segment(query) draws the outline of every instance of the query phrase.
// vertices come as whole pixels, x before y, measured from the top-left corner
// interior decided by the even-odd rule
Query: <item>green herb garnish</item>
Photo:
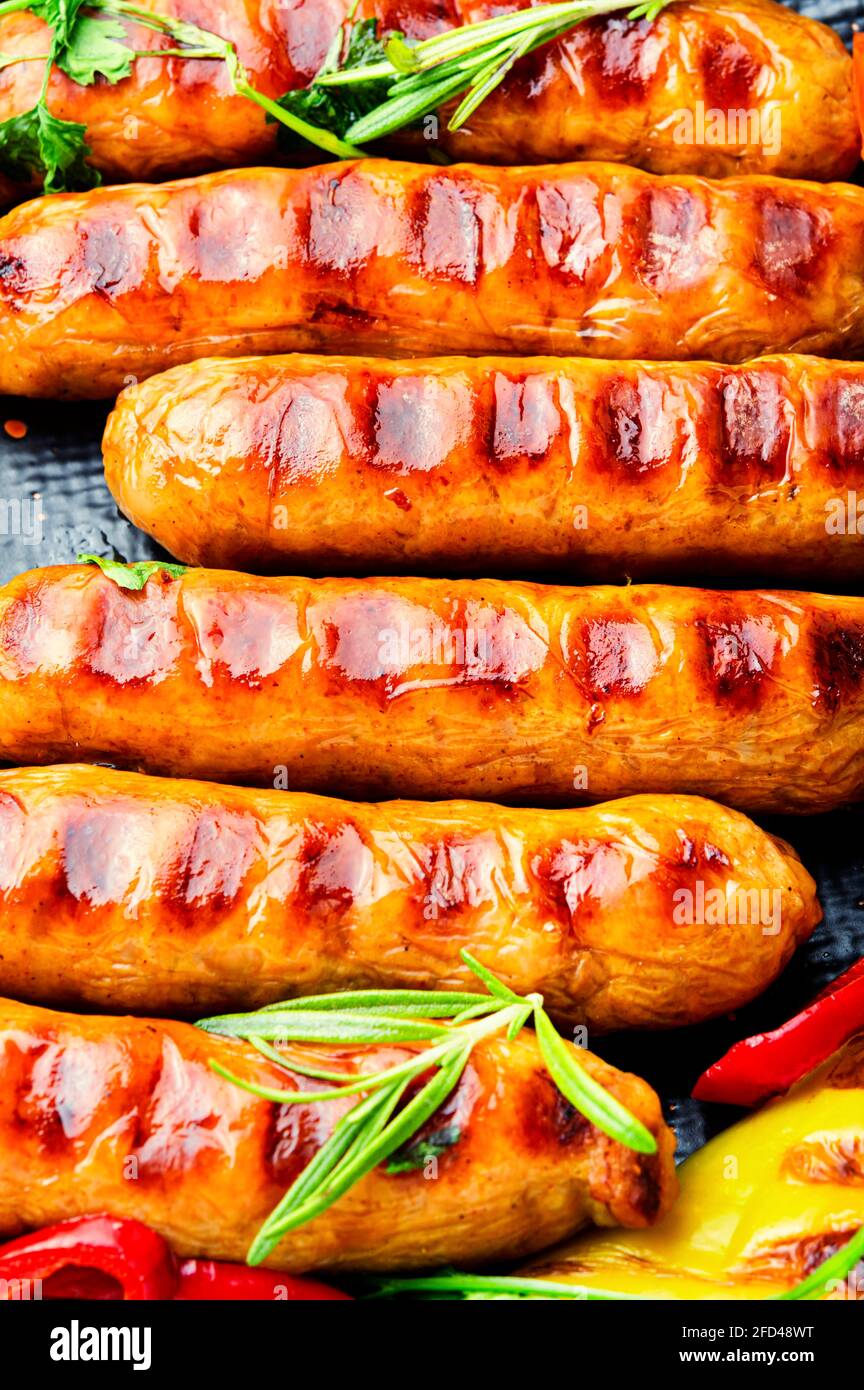
[[[360,142],[378,139],[410,125],[459,95],[463,98],[447,124],[455,132],[503,80],[517,59],[560,37],[584,20],[624,10],[628,19],[653,20],[670,0],[594,0],[549,4],[458,27],[414,44],[396,30],[379,35],[376,19],[348,20],[337,32],[327,58],[310,86],[273,100],[252,86],[233,43],[197,25],[149,10],[126,0],[0,0],[0,17],[28,10],[51,27],[48,50],[38,54],[0,55],[0,69],[22,62],[42,62],[45,66],[40,98],[32,109],[0,123],[0,168],[13,179],[41,181],[46,192],[86,189],[101,183],[101,174],[86,161],[91,153],[83,124],[53,117],[46,102],[51,70],[55,65],[79,85],[90,86],[99,78],[113,85],[130,75],[133,59],[152,56],[223,61],[235,93],[255,102],[280,129],[280,143],[302,141],[341,159],[363,155]],[[136,24],[171,39],[171,48],[137,49],[129,38],[129,27]]]
[[[542,5],[452,29],[426,40],[411,44],[402,33],[393,32],[382,40],[384,56],[365,64],[352,63],[318,75],[312,85],[332,93],[372,85],[378,92],[384,83],[384,97],[372,109],[341,129],[344,138],[356,144],[385,137],[436,111],[442,104],[463,94],[463,99],[449,120],[447,129],[452,132],[461,128],[476,109],[501,82],[519,58],[561,37],[584,20],[624,10],[628,19],[652,21],[671,0],[647,0],[634,6],[631,0],[568,0],[568,2]]]
[[[464,950],[460,958],[487,987],[488,994],[392,990],[351,992],[293,1000],[252,1012],[204,1019],[197,1026],[210,1032],[244,1039],[288,1071],[338,1083],[318,1091],[281,1090],[248,1082],[215,1062],[212,1068],[227,1080],[264,1099],[281,1104],[321,1103],[354,1095],[363,1096],[336,1124],[324,1145],[283,1196],[258,1233],[248,1253],[248,1262],[256,1265],[266,1258],[288,1232],[320,1215],[369,1172],[410,1144],[455,1088],[477,1042],[500,1033],[511,1039],[532,1019],[543,1060],[568,1101],[602,1131],[638,1153],[654,1154],[657,1141],[641,1122],[591,1078],[551,1025],[540,995],[521,996],[513,992]],[[387,1070],[358,1076],[349,1081],[285,1056],[272,1045],[276,1043],[370,1044],[427,1043],[415,1056]]]
[[[100,568],[104,574],[121,588],[137,592],[144,588],[148,579],[156,573],[164,572],[174,577],[182,575],[189,568],[185,565],[155,561],[145,561],[129,564],[104,558],[94,554],[81,553],[76,556],[78,563],[94,564]]]
[[[645,1295],[620,1293],[573,1284],[524,1276],[468,1274],[457,1271],[445,1270],[425,1276],[383,1278],[366,1297],[371,1299],[390,1298],[407,1294],[426,1298],[451,1299],[467,1301],[522,1300],[629,1301],[644,1301]]]
[[[90,188],[102,182],[100,172],[86,162],[92,151],[86,141],[86,126],[57,118],[49,110],[47,99],[51,70],[55,65],[80,86],[91,86],[99,77],[113,85],[130,75],[133,60],[142,57],[174,57],[223,61],[235,93],[253,101],[273,119],[310,143],[339,158],[351,158],[363,153],[322,126],[313,124],[253,88],[233,43],[196,25],[145,9],[127,0],[0,0],[0,17],[28,10],[52,28],[46,52],[18,56],[0,55],[0,69],[22,62],[42,62],[45,70],[38,103],[28,111],[0,123],[0,169],[15,180],[37,179],[48,193]],[[170,38],[173,46],[160,49],[139,49],[129,40],[128,25],[135,24]]]
[[[86,128],[83,124],[57,119],[48,110],[43,95],[33,108],[0,124],[0,169],[15,181],[25,182],[35,173],[41,178],[45,193],[61,192],[71,187],[82,189],[95,186],[99,181],[98,172],[85,161],[91,150],[86,141]]]
[[[427,1137],[413,1140],[395,1153],[387,1162],[386,1171],[390,1174],[421,1170],[431,1160],[436,1159],[457,1143],[461,1137],[461,1131],[457,1125],[443,1127]]]
[[[653,1297],[648,1294],[631,1294],[527,1276],[490,1275],[463,1273],[453,1270],[443,1270],[429,1274],[404,1278],[388,1277],[377,1282],[368,1298],[391,1298],[407,1294],[429,1298],[469,1300],[528,1299],[568,1299],[578,1301],[647,1301]],[[794,1301],[819,1299],[830,1290],[830,1286],[845,1279],[864,1257],[864,1225],[845,1246],[827,1259],[803,1281],[790,1290],[778,1295],[771,1295],[763,1301]]]
[[[384,60],[386,56],[383,44],[377,36],[377,20],[373,18],[352,22],[350,15],[345,28],[340,28],[320,70],[308,87],[288,92],[278,99],[278,105],[298,118],[328,130],[341,139],[347,130],[386,99],[388,83],[373,80],[341,87],[328,88],[323,85],[323,79],[331,73],[346,72]],[[290,151],[296,147],[297,141],[291,130],[283,125],[278,132],[279,148]]]

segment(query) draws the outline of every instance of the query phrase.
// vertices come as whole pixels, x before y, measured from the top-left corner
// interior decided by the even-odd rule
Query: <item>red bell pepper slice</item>
[[[776,1094],[781,1093],[828,1058],[856,1032],[864,1028],[864,963],[863,959],[825,988],[808,1007],[775,1030],[754,1035],[737,1043],[699,1078],[691,1095],[698,1100],[749,1107],[755,1106]]]
[[[350,1300],[350,1296],[330,1286],[309,1279],[292,1277],[278,1271],[248,1267],[240,1264],[200,1259],[190,1259],[181,1263],[179,1288],[175,1296],[176,1300],[287,1301],[315,1301]]]
[[[19,1238],[0,1247],[0,1287],[8,1298],[78,1298],[90,1300],[153,1300],[173,1298],[178,1280],[175,1261],[167,1242],[143,1222],[101,1215],[74,1218]]]
[[[0,1245],[0,1298],[12,1299],[155,1300],[310,1301],[351,1299],[347,1294],[319,1282],[234,1263],[192,1259],[178,1263],[165,1239],[141,1222],[101,1214],[71,1219]]]

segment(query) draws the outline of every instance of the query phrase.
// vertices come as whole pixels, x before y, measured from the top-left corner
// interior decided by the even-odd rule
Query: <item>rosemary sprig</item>
[[[554,1081],[570,1103],[602,1131],[629,1148],[648,1155],[657,1151],[656,1139],[638,1119],[591,1078],[555,1030],[544,1009],[542,995],[516,995],[465,950],[461,959],[487,987],[488,993],[370,990],[304,998],[271,1005],[256,1011],[201,1020],[197,1026],[207,1031],[245,1040],[287,1071],[331,1082],[319,1090],[280,1089],[246,1080],[219,1063],[211,1063],[214,1070],[228,1081],[272,1103],[308,1105],[361,1097],[335,1124],[327,1141],[283,1196],[256,1236],[246,1258],[254,1265],[266,1258],[288,1232],[320,1215],[368,1173],[411,1141],[455,1089],[475,1046],[485,1038],[502,1034],[511,1040],[533,1019],[540,1052]],[[286,1049],[292,1044],[423,1044],[415,1055],[383,1071],[348,1078],[272,1046],[277,1041]]]
[[[553,41],[587,19],[625,10],[627,19],[652,21],[671,0],[644,0],[634,6],[631,0],[569,0],[565,3],[546,4],[459,27],[414,44],[395,32],[383,43],[383,56],[375,62],[320,73],[311,87],[329,90],[365,84],[388,84],[384,100],[341,131],[345,139],[360,144],[389,135],[438,109],[443,103],[464,92],[465,96],[448,121],[448,131],[458,131],[481,103],[503,80],[517,59]]]
[[[490,1275],[464,1273],[454,1270],[442,1270],[430,1274],[403,1278],[389,1277],[380,1280],[366,1297],[374,1299],[398,1297],[405,1294],[423,1297],[471,1300],[526,1299],[568,1299],[576,1301],[643,1301],[651,1299],[652,1295],[623,1293],[560,1281],[546,1280],[528,1276]],[[779,1295],[771,1295],[762,1301],[799,1301],[821,1299],[834,1284],[842,1282],[864,1257],[864,1226],[862,1226],[844,1247],[819,1265],[808,1277],[793,1288]]]

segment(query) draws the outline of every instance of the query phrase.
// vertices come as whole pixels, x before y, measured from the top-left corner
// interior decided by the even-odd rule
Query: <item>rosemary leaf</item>
[[[514,992],[501,981],[469,952],[464,948],[460,953],[460,958],[469,968],[485,985],[493,997],[509,1004],[518,1004],[522,1005],[526,1002],[526,998]],[[540,996],[533,996],[533,1000],[540,1000]]]
[[[286,1193],[260,1229],[247,1255],[247,1262],[254,1265],[266,1258],[290,1230],[312,1219],[335,1202],[356,1180],[345,1181],[345,1172],[354,1172],[374,1145],[402,1097],[408,1083],[404,1082],[368,1098],[340,1120],[319,1152]]]
[[[471,1046],[463,1046],[454,1052],[451,1060],[440,1069],[397,1115],[386,1124],[372,1139],[365,1142],[333,1172],[317,1193],[277,1223],[273,1222],[269,1236],[278,1242],[287,1232],[319,1215],[335,1203],[342,1195],[400,1147],[433,1115],[457,1084],[470,1054]]]
[[[392,34],[383,45],[385,59],[333,69],[319,75],[310,89],[334,93],[346,87],[356,91],[368,85],[370,91],[384,93],[380,100],[341,132],[345,139],[361,143],[389,135],[433,111],[462,92],[468,92],[447,127],[451,130],[459,129],[478,106],[497,88],[520,57],[557,39],[588,18],[626,11],[628,18],[652,21],[670,0],[646,0],[632,9],[628,0],[579,0],[575,3],[544,4],[454,28],[417,43],[408,43],[401,34]]]
[[[219,1063],[212,1062],[212,1069],[224,1078],[253,1094],[279,1104],[316,1103],[329,1101],[356,1094],[372,1092],[398,1080],[410,1079],[424,1071],[451,1051],[453,1045],[449,1041],[436,1048],[422,1052],[403,1063],[379,1072],[370,1072],[344,1078],[345,1084],[320,1092],[305,1092],[301,1090],[281,1091],[249,1081],[234,1074]],[[290,1067],[290,1063],[283,1060],[281,1065]],[[450,1035],[458,1038],[458,1034]]]
[[[383,103],[351,125],[345,133],[346,139],[356,143],[362,143],[380,138],[406,126],[423,116],[434,112],[444,102],[464,88],[466,79],[461,73],[427,85],[404,96],[398,96]]]
[[[495,59],[477,74],[469,92],[459,105],[448,122],[448,130],[454,132],[461,128],[469,117],[502,80],[515,62],[531,48],[534,37],[529,30],[522,37],[502,59]]]
[[[274,1010],[267,1013],[227,1015],[199,1020],[197,1026],[206,1031],[244,1039],[254,1035],[268,1041],[276,1040],[314,1042],[328,1044],[374,1044],[425,1041],[437,1039],[447,1032],[446,1027],[432,1022],[383,1014],[341,1011]]]
[[[436,79],[443,79],[459,73],[463,74],[466,82],[470,82],[474,74],[485,65],[483,54],[465,57],[459,57],[436,66],[434,71]],[[427,70],[420,70],[411,74],[399,76],[389,88],[387,95],[392,98],[420,90],[428,85],[429,79]],[[509,50],[507,45],[502,45],[502,55]]]
[[[414,1138],[407,1144],[396,1150],[386,1163],[385,1170],[388,1174],[395,1174],[423,1169],[425,1165],[430,1159],[434,1159],[456,1144],[462,1136],[462,1129],[455,1124],[444,1127],[425,1138]]]
[[[247,1262],[251,1265],[259,1264],[272,1252],[290,1226],[283,1226],[297,1209],[301,1209],[312,1193],[338,1172],[340,1165],[372,1142],[389,1117],[401,1094],[397,1086],[382,1095],[376,1094],[372,1107],[362,1103],[336,1124],[329,1138],[287,1191],[261,1227],[247,1253]],[[356,1116],[363,1109],[363,1124],[357,1125]],[[353,1115],[356,1121],[353,1125],[345,1122]]]
[[[443,1271],[436,1274],[383,1280],[367,1298],[390,1298],[403,1294],[416,1294],[468,1300],[521,1299],[592,1301],[606,1301],[610,1300],[639,1301],[646,1296],[621,1293],[567,1283],[522,1276],[464,1274],[457,1271]]]
[[[505,1035],[508,1041],[513,1041],[529,1020],[534,1012],[534,1006],[530,1004],[526,1004],[522,1010],[515,1011],[513,1020]]]
[[[347,1073],[315,1066],[296,1054],[296,1050],[288,1052],[278,1050],[270,1043],[259,1036],[250,1035],[247,1040],[253,1047],[269,1060],[297,1074],[315,1079],[326,1080],[338,1083],[345,1079]]]
[[[196,1025],[207,1031],[248,1040],[257,1051],[283,1069],[334,1083],[319,1091],[282,1090],[242,1078],[220,1063],[210,1065],[224,1079],[276,1105],[329,1103],[354,1095],[364,1097],[337,1121],[328,1140],[265,1221],[249,1253],[250,1263],[260,1262],[289,1231],[321,1214],[365,1175],[400,1149],[404,1150],[455,1087],[476,1044],[497,1033],[513,1039],[533,1016],[541,1053],[555,1083],[570,1102],[613,1137],[638,1152],[653,1153],[657,1145],[644,1126],[584,1071],[545,1015],[540,994],[516,994],[466,950],[460,957],[490,993],[369,990],[295,1000],[249,1013],[207,1018]],[[336,1044],[432,1043],[388,1069],[361,1075],[336,1072],[273,1048],[272,1041]],[[393,1115],[407,1087],[434,1068],[432,1076],[398,1114]],[[431,1014],[452,1020],[447,1025],[433,1022]]]
[[[343,991],[337,994],[302,996],[296,999],[265,1006],[257,1012],[264,1014],[280,1011],[364,1011],[390,1013],[396,1011],[401,1016],[415,1016],[425,1018],[450,1017],[458,1015],[467,1008],[482,1007],[486,1013],[494,1006],[488,995],[457,992],[394,990]]]
[[[543,1009],[536,1008],[534,1014],[535,1029],[540,1049],[547,1067],[558,1088],[574,1107],[607,1135],[637,1152],[648,1154],[657,1153],[657,1143],[645,1126],[585,1071],[557,1032]]]
[[[384,46],[387,59],[397,71],[409,73],[414,71],[417,66],[417,61],[415,47],[408,43],[401,32],[393,32]]]
[[[810,1275],[792,1289],[777,1296],[777,1301],[809,1301],[819,1299],[829,1292],[829,1285],[842,1282],[849,1275],[859,1262],[864,1261],[864,1224],[843,1248],[836,1252],[815,1269]]]

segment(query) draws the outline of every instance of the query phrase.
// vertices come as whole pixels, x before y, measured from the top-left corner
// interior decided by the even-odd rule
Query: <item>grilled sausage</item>
[[[693,573],[836,576],[858,581],[864,562],[856,497],[864,498],[864,366],[793,357],[765,358],[731,370],[703,363],[681,365],[550,359],[436,359],[416,363],[351,358],[287,357],[203,362],[178,368],[122,393],[103,439],[107,483],[125,514],[184,562],[257,571],[506,573],[568,570],[603,578]]]
[[[798,1283],[847,1243],[864,1222],[864,1037],[862,1033],[788,1094],[715,1138],[682,1165],[680,1201],[656,1231],[643,1236],[587,1237],[543,1258],[525,1272],[537,1277],[613,1292],[669,1299],[760,1299],[774,1297]],[[863,1263],[854,1282],[834,1289],[831,1297],[864,1299]]]
[[[636,792],[694,792],[747,808],[797,812],[825,810],[861,796],[864,781],[864,599],[769,591],[718,592],[657,586],[566,588],[505,581],[261,579],[220,570],[151,576],[141,593],[124,590],[92,566],[31,570],[0,590],[0,758],[17,763],[110,761],[155,772],[367,796],[466,797],[529,802],[595,800]]]
[[[858,160],[859,139],[851,92],[851,61],[832,30],[768,0],[703,0],[673,5],[653,22],[627,20],[623,13],[589,21],[559,41],[520,61],[513,75],[479,107],[461,132],[450,134],[442,112],[435,143],[451,156],[495,163],[539,163],[586,158],[632,163],[659,172],[689,172],[716,175],[750,171],[827,179],[847,176]],[[93,162],[110,180],[151,179],[278,158],[276,128],[253,102],[232,95],[223,64],[151,57],[134,62],[132,76],[118,84],[82,88],[54,68],[48,99],[53,114],[86,124]],[[283,0],[277,5],[245,0],[141,0],[148,9],[181,17],[233,40],[255,86],[272,99],[312,81],[349,7],[348,0]],[[396,27],[415,40],[502,13],[502,7],[487,0],[448,0],[432,6],[401,0],[366,0],[357,17],[377,16],[382,32]],[[0,75],[0,120],[31,108],[39,94],[44,66],[34,63],[7,67]],[[44,53],[46,27],[30,14],[13,14],[0,21],[0,50],[5,54]],[[139,47],[164,48],[171,40],[138,27]]]
[[[846,185],[825,186],[758,178],[720,180],[666,179],[614,165],[590,164],[533,168],[433,167],[369,160],[298,171],[234,171],[157,187],[141,185],[33,200],[0,219],[0,390],[27,395],[97,397],[168,366],[212,354],[336,349],[391,354],[537,352],[613,357],[745,359],[763,350],[794,350],[853,355],[864,346],[864,190]]]
[[[473,988],[477,981],[459,959],[464,946],[521,993],[540,992],[557,1018],[598,1032],[627,1027],[675,1027],[734,1010],[763,991],[820,919],[814,883],[793,852],[735,812],[696,798],[642,796],[582,811],[518,811],[471,803],[359,805],[301,794],[263,792],[146,777],[84,765],[0,773],[0,990],[40,1002],[189,1014],[256,1007],[293,995],[361,988]]]
[[[264,1087],[317,1090],[322,1084],[278,1068],[246,1044],[215,1037],[182,1023],[66,1015],[0,1000],[0,1234],[10,1234],[95,1210],[141,1219],[165,1236],[178,1254],[242,1260],[263,1219],[320,1148],[353,1100],[286,1106],[263,1100],[215,1074],[212,1062]],[[429,1135],[445,1128],[459,1137],[439,1155],[436,1181],[421,1169],[389,1174],[379,1166],[324,1214],[288,1235],[267,1263],[299,1271],[323,1268],[396,1269],[453,1261],[475,1262],[530,1253],[590,1222],[643,1226],[661,1217],[675,1196],[674,1138],[663,1122],[658,1098],[646,1083],[579,1050],[581,1065],[645,1123],[659,1142],[656,1155],[636,1154],[598,1131],[563,1099],[543,1067],[533,1034],[525,1033],[511,1043],[496,1038],[477,1045],[455,1090],[429,1123]],[[409,1047],[326,1048],[301,1047],[302,1062],[357,1075],[394,1065],[411,1054]]]

